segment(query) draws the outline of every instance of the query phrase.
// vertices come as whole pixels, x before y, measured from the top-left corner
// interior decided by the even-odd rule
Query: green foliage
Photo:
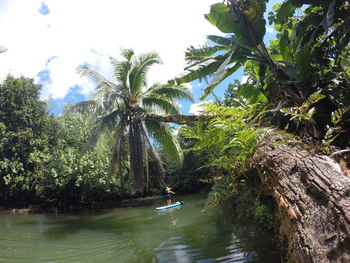
[[[265,33],[265,21],[263,16],[265,9],[265,2],[261,1],[251,1],[249,5],[245,5],[242,1],[240,4],[233,4],[233,2],[228,2],[230,3],[227,7],[225,4],[221,3],[214,4],[211,6],[210,13],[204,16],[206,19],[224,33],[233,33],[236,35],[240,45],[244,46],[248,48],[254,48],[263,41],[263,37]]]
[[[276,226],[276,222],[273,215],[268,207],[264,204],[258,201],[257,200],[252,208],[252,210],[253,216],[256,221],[257,222],[265,228],[270,230],[274,228]]]
[[[198,121],[195,126],[191,127],[182,128],[182,133],[187,137],[197,142],[187,151],[194,151],[200,153],[205,154],[207,158],[207,162],[203,167],[210,167],[213,176],[204,181],[214,185],[211,193],[209,197],[207,206],[210,207],[216,205],[234,194],[238,189],[240,180],[245,177],[245,173],[248,168],[248,158],[254,150],[257,144],[262,137],[265,128],[257,128],[256,125],[261,115],[257,114],[259,107],[256,105],[239,106],[230,108],[208,104],[205,107],[205,115],[208,116],[206,122]]]
[[[333,125],[335,126],[340,124],[343,119],[345,114],[349,111],[350,107],[346,107],[348,108],[339,109],[335,111],[334,110],[331,114],[331,120]]]
[[[9,76],[0,86],[0,194],[1,202],[14,202],[21,204],[36,202],[41,202],[62,206],[88,204],[106,199],[112,196],[115,198],[124,194],[132,194],[136,191],[130,180],[125,180],[123,190],[121,186],[121,178],[110,173],[110,156],[111,148],[107,148],[102,151],[81,151],[88,137],[93,119],[91,114],[73,113],[60,116],[49,116],[47,112],[47,104],[39,99],[40,86],[33,84],[33,80],[24,78],[16,78]],[[127,169],[123,169],[124,177],[127,173]]]
[[[215,87],[221,83],[222,81],[235,72],[242,66],[241,59],[250,54],[250,50],[242,46],[239,46],[237,38],[233,36],[225,38],[218,36],[208,36],[209,39],[215,43],[216,45],[212,47],[194,48],[190,48],[186,53],[186,58],[190,65],[186,68],[186,72],[182,76],[168,82],[172,84],[180,84],[189,82],[198,79],[204,78],[212,74],[212,78],[209,84],[201,98],[202,99],[209,95]],[[216,54],[216,52],[223,53],[224,54]],[[231,50],[235,47],[234,51]]]
[[[180,128],[178,131],[179,138],[179,142],[183,151],[183,162],[180,168],[166,158],[164,158],[165,162],[166,172],[165,182],[170,185],[179,192],[186,193],[191,193],[195,192],[202,191],[208,186],[204,181],[209,179],[210,175],[209,168],[203,167],[207,162],[207,157],[205,152],[186,151],[186,149],[193,147],[197,140],[195,139],[191,139],[186,137],[184,129]]]
[[[112,195],[117,196],[122,194],[120,182],[120,178],[110,173],[110,155],[111,149],[105,149],[105,151],[81,151],[89,135],[92,121],[92,116],[88,114],[70,113],[55,118],[59,131],[57,141],[51,154],[44,160],[37,159],[38,163],[44,164],[43,168],[38,179],[37,188],[37,195],[43,198],[54,200],[62,203],[85,204],[90,204],[95,201],[102,200],[108,196]]]
[[[212,5],[209,14],[206,15],[206,19],[227,35],[223,36],[208,36],[209,45],[201,48],[191,48],[186,54],[188,66],[184,75],[174,80],[178,84],[198,79],[209,78],[208,85],[203,94],[202,99],[209,95],[215,87],[240,67],[244,65],[244,72],[249,78],[249,82],[244,84],[236,85],[235,95],[241,102],[245,100],[251,103],[269,103],[268,107],[277,111],[282,108],[285,113],[293,115],[295,120],[313,118],[317,125],[313,124],[311,129],[302,130],[302,125],[290,126],[289,130],[306,136],[319,138],[324,135],[331,124],[330,115],[333,111],[350,106],[349,47],[350,34],[348,20],[350,8],[346,2],[337,0],[328,1],[301,1],[287,0],[280,4],[276,5],[273,12],[269,13],[269,21],[274,27],[277,32],[277,39],[270,42],[270,47],[266,48],[262,40],[265,30],[265,22],[262,14],[265,9],[265,1],[226,1]],[[302,104],[313,94],[321,89],[325,99],[315,107],[306,111]],[[274,123],[281,126],[285,125],[285,118],[279,114],[274,114]],[[348,139],[338,137],[337,143],[348,143]],[[350,129],[350,123],[345,121],[346,129]]]
[[[268,99],[264,93],[259,90],[259,88],[251,84],[245,83],[238,86],[238,93],[237,95],[242,97],[246,99],[252,104],[259,103],[266,104],[268,103]]]
[[[33,132],[33,136],[39,136],[46,132],[48,128],[48,122],[46,108],[47,106],[45,102],[39,100],[39,96],[40,86],[35,84],[32,79],[28,79],[23,77],[19,78],[15,78],[9,75],[0,86],[0,121],[4,123],[8,132],[18,132],[29,127]]]
[[[313,104],[326,97],[324,96],[326,95],[321,94],[322,90],[319,90],[314,93],[310,95],[306,101],[301,105],[296,107],[286,108],[284,108],[280,109],[281,112],[288,115],[292,115],[290,120],[297,119],[300,121],[303,120],[311,120],[313,116],[315,113],[315,107],[310,108]]]
[[[17,197],[20,199],[25,197],[17,196],[20,192],[32,193],[35,189],[32,180],[38,167],[33,160],[34,156],[44,156],[48,153],[49,145],[49,119],[46,110],[47,104],[39,100],[40,86],[34,84],[32,79],[28,79],[23,77],[19,78],[8,76],[0,86],[0,131],[1,135],[0,140],[0,196],[5,200],[9,198]]]
[[[218,84],[238,70],[248,60],[254,60],[269,64],[271,64],[271,59],[266,51],[263,41],[265,33],[265,21],[263,16],[265,9],[266,1],[251,1],[243,2],[227,1],[227,6],[223,3],[218,3],[211,6],[210,13],[205,16],[208,21],[223,32],[231,34],[224,37],[216,36],[208,36],[209,40],[213,41],[215,46],[196,49],[192,47],[186,54],[186,58],[189,62],[189,66],[186,73],[172,82],[176,83],[183,83],[211,76],[211,79],[202,96],[201,99],[206,98]],[[224,54],[217,52],[222,50]]]
[[[340,109],[336,110],[331,113],[331,121],[333,125],[331,126],[327,126],[327,130],[322,141],[323,144],[327,146],[331,145],[332,142],[341,134],[342,130],[341,122],[343,121],[344,117],[345,114],[349,111],[350,107],[346,107],[348,108]]]
[[[116,191],[118,187],[118,178],[109,174],[109,158],[106,156],[102,157],[93,152],[88,152],[82,155],[77,149],[71,148],[67,148],[63,149],[57,149],[50,157],[47,161],[47,169],[37,185],[37,194],[41,197],[57,200],[61,202],[77,204],[90,204],[95,201],[102,200],[112,193],[116,194]]]
[[[227,35],[223,37],[210,36],[209,46],[195,49],[191,48],[186,54],[188,65],[186,73],[174,81],[178,84],[197,79],[209,78],[208,85],[201,99],[209,95],[218,83],[227,78],[234,67],[244,66],[244,71],[248,78],[248,82],[231,84],[225,94],[224,104],[236,108],[248,109],[250,103],[265,104],[273,115],[270,119],[264,119],[265,122],[271,121],[283,128],[288,120],[281,113],[289,116],[289,121],[293,120],[290,130],[298,134],[319,139],[326,135],[325,140],[328,144],[344,136],[338,136],[340,131],[350,133],[347,110],[350,105],[349,95],[349,40],[350,33],[348,19],[350,9],[348,4],[338,0],[326,1],[304,1],[286,0],[280,5],[276,5],[275,10],[269,15],[270,24],[274,23],[278,39],[271,41],[269,49],[261,42],[265,32],[265,23],[261,14],[264,9],[264,1],[260,1],[258,6],[256,1],[226,1],[212,5],[206,19]],[[238,122],[239,118],[232,109],[228,116],[214,108],[217,106],[207,106],[213,108],[206,112],[210,116],[206,121],[186,130],[186,135],[197,142],[191,149],[208,157],[206,168],[210,170],[211,176],[204,181],[215,184],[209,196],[208,206],[215,205],[234,193],[240,191],[240,181],[248,169],[246,160],[254,146],[248,148],[250,138],[247,133],[256,139],[253,128],[259,127],[258,121],[253,124],[249,121],[244,125]],[[267,211],[262,205],[257,205],[255,216],[264,224],[268,225]],[[349,137],[343,139],[344,144],[349,145]],[[300,11],[301,6],[305,7],[304,11]]]
[[[211,208],[216,206],[223,202],[232,196],[239,191],[239,185],[238,183],[240,176],[238,176],[233,172],[231,173],[224,173],[220,176],[215,178],[215,180],[210,183],[214,183],[208,196],[206,204],[206,208]]]

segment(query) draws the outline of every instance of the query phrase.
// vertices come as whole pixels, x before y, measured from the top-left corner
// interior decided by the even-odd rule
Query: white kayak
[[[182,203],[184,202],[176,202],[176,203],[169,205],[155,208],[157,209],[155,210],[163,210],[173,208],[178,207],[184,204]]]

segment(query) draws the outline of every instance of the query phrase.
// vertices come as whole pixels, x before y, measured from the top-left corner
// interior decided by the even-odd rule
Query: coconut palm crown
[[[122,49],[123,60],[119,61],[111,57],[110,61],[113,68],[113,80],[109,80],[95,71],[86,67],[79,67],[78,71],[81,76],[87,77],[96,84],[96,92],[89,100],[76,104],[73,108],[89,108],[97,117],[92,139],[96,142],[101,135],[107,131],[113,131],[112,167],[121,177],[121,163],[126,157],[130,158],[130,166],[135,185],[140,193],[148,191],[149,173],[149,155],[155,161],[156,173],[152,174],[159,186],[163,184],[164,176],[164,169],[158,152],[154,144],[161,146],[163,152],[169,156],[175,163],[180,164],[182,159],[177,138],[172,132],[172,127],[165,123],[158,121],[154,118],[147,118],[148,115],[163,114],[180,114],[180,109],[177,100],[182,99],[193,101],[193,95],[187,88],[180,86],[175,87],[167,85],[155,84],[151,86],[147,86],[147,73],[152,65],[161,63],[159,55],[155,53],[149,53],[136,56],[132,49]],[[129,147],[125,155],[125,147]]]

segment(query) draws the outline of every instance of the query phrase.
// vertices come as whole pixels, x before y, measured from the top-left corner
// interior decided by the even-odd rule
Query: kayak
[[[182,203],[184,202],[176,202],[176,203],[169,205],[155,208],[157,209],[155,210],[163,210],[173,208],[178,207],[184,204]]]

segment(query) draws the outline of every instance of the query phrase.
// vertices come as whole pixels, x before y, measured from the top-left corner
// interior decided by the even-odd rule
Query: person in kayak
[[[170,190],[173,188],[167,187],[165,189],[167,201],[167,205],[171,205],[172,204],[172,200],[171,199],[172,194],[174,194],[176,193]]]

